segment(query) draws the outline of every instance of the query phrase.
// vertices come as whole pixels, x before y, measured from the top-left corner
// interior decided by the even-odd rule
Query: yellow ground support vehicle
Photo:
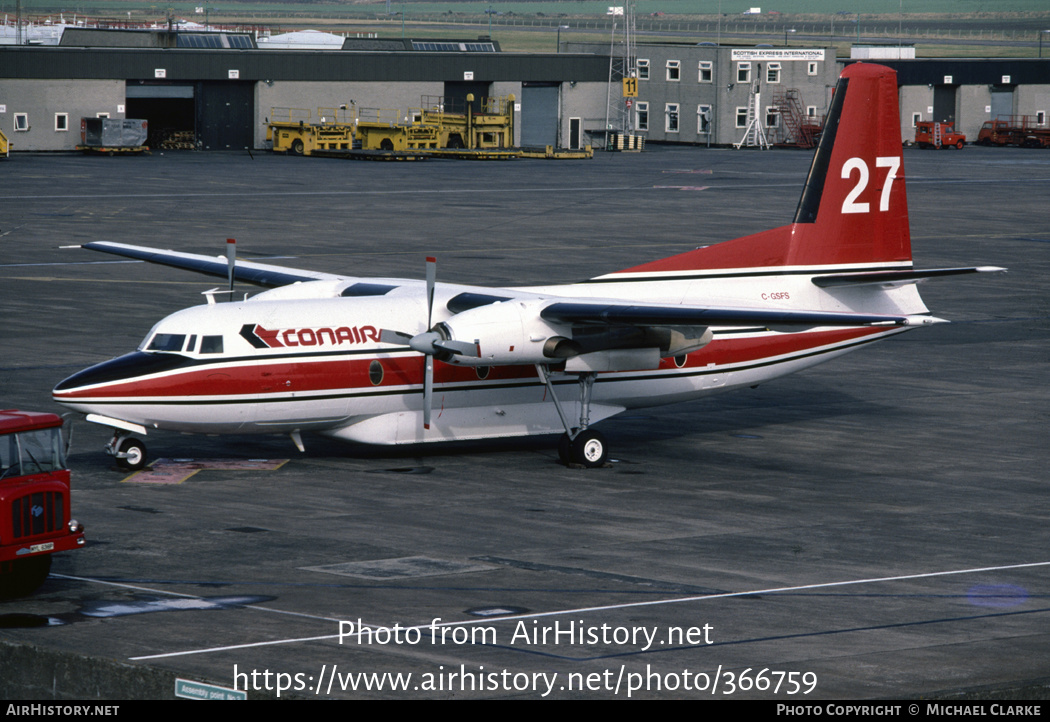
[[[421,107],[411,109],[402,119],[392,111],[373,109],[361,109],[357,126],[357,136],[362,150],[387,150],[402,151],[415,150],[512,148],[514,144],[513,110],[514,96],[482,99],[477,110],[474,106],[474,95],[467,95],[465,103],[441,96],[423,96]]]
[[[322,155],[326,157],[409,160],[436,156],[488,160],[519,158],[589,158],[594,155],[590,146],[579,150],[556,149],[552,146],[533,150],[514,148],[514,96],[486,98],[475,104],[473,95],[467,95],[465,101],[439,96],[423,96],[421,106],[407,111],[373,108],[358,108],[353,102],[334,108],[318,108],[316,122],[310,110],[293,108],[272,108],[267,128],[267,139],[273,143],[273,151],[299,155]]]
[[[352,103],[334,108],[318,108],[316,123],[309,110],[294,108],[273,108],[268,123],[267,140],[272,141],[274,151],[307,156],[318,150],[417,151],[421,150],[510,148],[514,145],[513,110],[514,96],[482,99],[479,109],[474,110],[474,96],[468,95],[465,103],[439,96],[423,96],[421,107],[409,109],[405,114],[398,110],[373,108],[359,108]]]
[[[9,156],[9,143],[5,135],[0,130],[0,157],[5,157],[5,158]]]
[[[289,152],[295,155],[309,155],[316,150],[349,150],[353,148],[354,136],[354,124],[356,120],[356,108],[351,104],[333,108],[317,108],[318,123],[313,122],[310,110],[295,108],[272,108],[267,128],[267,140],[273,142],[273,150],[277,152]]]

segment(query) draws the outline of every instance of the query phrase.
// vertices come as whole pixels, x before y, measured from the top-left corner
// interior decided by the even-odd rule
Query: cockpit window
[[[150,342],[146,350],[148,351],[167,352],[181,352],[185,342],[186,336],[182,334],[173,334],[157,333]]]
[[[223,353],[223,338],[220,334],[213,336],[203,336],[201,340],[200,353],[203,354],[219,354]]]

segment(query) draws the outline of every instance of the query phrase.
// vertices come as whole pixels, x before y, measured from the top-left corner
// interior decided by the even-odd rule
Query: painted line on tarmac
[[[468,626],[560,616],[676,604],[768,594],[772,594],[860,585],[914,580],[1050,566],[1050,561],[890,576],[813,584],[759,589],[739,592],[699,595],[677,598],[568,609],[554,611],[448,622],[422,624],[408,627],[401,627],[402,631],[461,626]],[[135,661],[159,659],[313,641],[339,639],[339,634],[326,635],[196,649],[133,657],[128,660]],[[244,608],[290,614],[297,613],[246,605]],[[385,625],[363,625],[372,629],[389,629]],[[324,618],[316,617],[328,621],[337,621]]]

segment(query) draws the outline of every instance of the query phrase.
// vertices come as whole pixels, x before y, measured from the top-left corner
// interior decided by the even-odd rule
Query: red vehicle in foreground
[[[70,517],[70,473],[65,464],[65,450],[61,433],[62,419],[54,414],[0,409],[0,599],[30,594],[42,584],[50,572],[52,553],[79,548],[84,544],[84,529],[80,523]]]

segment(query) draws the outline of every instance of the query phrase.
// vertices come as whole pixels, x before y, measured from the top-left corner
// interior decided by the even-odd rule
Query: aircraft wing
[[[540,317],[552,322],[578,325],[681,326],[742,326],[753,325],[771,328],[796,331],[819,326],[902,326],[934,322],[930,316],[903,316],[767,309],[726,308],[687,306],[661,306],[653,305],[569,301],[552,303],[541,310]]]
[[[113,254],[142,261],[184,269],[228,279],[229,268],[227,259],[223,257],[164,250],[112,242],[99,241],[82,244],[81,248]],[[345,277],[334,274],[303,270],[246,261],[237,261],[234,267],[234,277],[237,281],[271,288],[302,282],[321,280],[341,280]]]

